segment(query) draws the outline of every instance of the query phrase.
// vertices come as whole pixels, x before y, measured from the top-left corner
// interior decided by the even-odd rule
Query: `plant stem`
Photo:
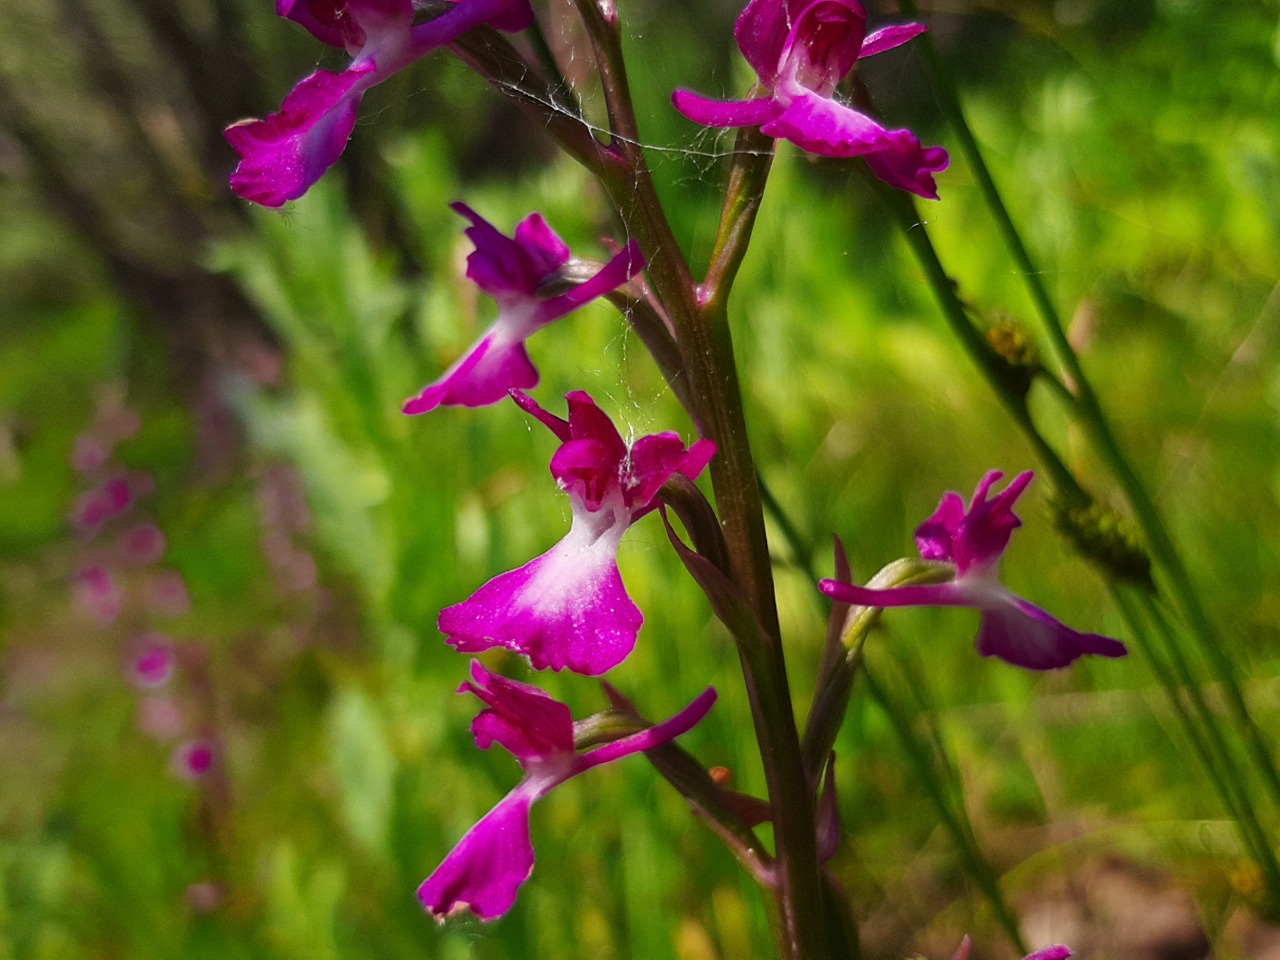
[[[710,471],[734,579],[743,589],[759,628],[752,642],[740,642],[738,647],[774,818],[780,946],[788,960],[815,960],[833,955],[828,942],[821,874],[817,856],[814,811],[814,788],[805,777],[782,647],[763,513],[734,358],[726,308],[729,282],[718,285],[715,297],[699,298],[687,263],[671,231],[645,159],[628,86],[616,11],[591,0],[576,0],[592,43],[613,135],[601,182],[649,259],[651,281],[676,329],[695,419],[718,446]],[[747,211],[738,228],[740,257],[759,201],[743,200],[738,206]],[[737,189],[762,189],[763,178],[746,178]]]

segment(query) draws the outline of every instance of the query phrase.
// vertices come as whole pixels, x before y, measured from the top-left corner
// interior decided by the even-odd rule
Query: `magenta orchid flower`
[[[666,744],[691,729],[704,718],[716,700],[715,688],[708,688],[683,710],[662,723],[584,753],[575,751],[573,721],[569,708],[537,688],[492,673],[473,660],[470,681],[462,683],[458,691],[475,694],[487,705],[471,724],[477,746],[487,750],[495,741],[514,755],[525,773],[519,785],[468,831],[440,865],[418,888],[417,896],[424,907],[439,921],[468,908],[483,921],[500,917],[513,906],[520,886],[531,876],[535,861],[528,817],[533,803],[561,784],[591,768]]]
[[[1017,475],[1001,493],[989,499],[991,488],[1004,474],[990,470],[980,482],[967,509],[959,493],[946,492],[934,514],[916,530],[916,542],[922,558],[953,564],[956,572],[953,580],[937,585],[871,589],[832,580],[821,580],[820,590],[837,601],[868,607],[961,606],[976,608],[983,614],[975,646],[983,656],[995,656],[1015,666],[1038,671],[1065,667],[1084,654],[1121,658],[1129,652],[1121,642],[1105,636],[1075,631],[1040,608],[1011,593],[998,580],[998,564],[1014,529],[1022,525],[1012,508],[1035,475],[1030,470]]]
[[[533,22],[534,14],[527,0],[461,0],[440,16],[415,26],[413,0],[277,0],[277,13],[300,24],[322,42],[348,51],[354,59],[340,75],[321,69],[302,80],[285,99],[279,112],[265,118],[242,121],[226,129],[226,138],[242,159],[230,181],[237,195],[265,206],[277,207],[304,194],[341,155],[352,132],[363,93],[430,52],[453,41],[475,27],[486,24],[510,32],[520,32]]]
[[[1066,960],[1072,956],[1073,952],[1070,947],[1060,944],[1055,944],[1036,951],[1028,955],[1024,960]],[[970,960],[973,945],[971,937],[967,934],[963,937],[960,945],[950,960]]]
[[[177,778],[189,781],[197,781],[208,775],[218,759],[217,747],[213,741],[205,738],[195,738],[180,744],[173,752],[170,758],[170,771]]]
[[[440,612],[438,628],[459,651],[472,654],[500,646],[527,656],[535,669],[570,670],[583,675],[600,675],[622,662],[632,650],[644,617],[626,592],[618,570],[617,553],[622,535],[633,522],[656,507],[658,490],[674,472],[695,480],[716,452],[711,440],[701,439],[687,449],[676,432],[643,436],[628,447],[611,421],[584,391],[569,393],[567,422],[549,413],[522,392],[511,391],[516,403],[554,432],[561,442],[549,465],[552,475],[571,499],[572,523],[569,533],[551,550],[521,567],[490,580],[469,599]]]
[[[926,30],[922,24],[893,25],[866,35],[866,13],[859,0],[751,0],[735,24],[735,35],[742,54],[754,68],[767,95],[750,100],[725,102],[709,99],[683,89],[673,93],[673,103],[684,116],[707,127],[757,126],[768,136],[790,140],[805,151],[836,158],[864,157],[877,177],[891,185],[929,199],[938,199],[933,174],[946,168],[950,158],[942,147],[925,148],[909,129],[886,129],[872,118],[834,99],[835,88],[860,59],[900,46]]]
[[[646,260],[633,240],[590,278],[562,295],[543,299],[538,291],[557,277],[570,258],[570,249],[538,213],[532,213],[517,225],[513,237],[507,237],[468,206],[457,201],[451,207],[471,222],[465,233],[475,246],[467,261],[467,276],[498,303],[498,317],[481,338],[443,375],[404,403],[403,412],[410,415],[423,414],[443,405],[475,407],[495,404],[506,397],[510,389],[529,389],[537,385],[539,377],[524,344],[537,331],[620,286],[643,269]]]

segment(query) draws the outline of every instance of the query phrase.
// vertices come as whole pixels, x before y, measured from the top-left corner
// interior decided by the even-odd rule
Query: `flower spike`
[[[644,436],[628,447],[611,421],[585,391],[568,394],[569,419],[555,417],[519,391],[511,391],[516,403],[553,431],[561,442],[549,465],[559,487],[570,495],[573,521],[569,533],[554,548],[521,567],[490,580],[466,601],[442,610],[437,627],[460,652],[475,653],[501,646],[528,657],[535,669],[570,670],[583,675],[600,675],[621,663],[633,649],[644,617],[626,592],[617,566],[617,551],[625,529],[657,506],[656,494],[673,472],[694,479],[705,469],[716,449],[710,440],[699,440],[687,449],[677,433],[667,432]]]
[[[658,747],[684,734],[703,719],[716,700],[715,688],[708,688],[683,710],[666,721],[584,753],[575,752],[573,720],[568,707],[537,688],[490,672],[477,661],[471,663],[471,680],[463,683],[457,692],[474,694],[487,705],[472,723],[472,734],[481,750],[498,743],[514,755],[525,773],[520,783],[467,833],[440,865],[419,887],[417,895],[424,908],[440,921],[468,908],[482,920],[493,920],[512,908],[520,886],[530,877],[535,863],[528,816],[533,803],[557,786],[595,766]]]
[[[881,608],[911,606],[963,606],[978,609],[982,616],[976,643],[978,652],[1030,670],[1046,670],[1065,667],[1084,654],[1121,658],[1128,652],[1124,644],[1110,637],[1075,631],[1040,608],[1008,591],[998,580],[998,564],[1013,531],[1022,524],[1012,509],[1035,475],[1030,470],[1016,476],[1002,492],[991,498],[991,489],[1004,475],[999,471],[989,471],[980,482],[968,507],[956,492],[945,493],[935,513],[916,530],[916,542],[922,558],[954,564],[956,574],[953,580],[937,585],[872,589],[832,580],[821,580],[820,590],[842,603]]]
[[[686,90],[675,90],[672,101],[684,116],[707,127],[757,126],[768,136],[790,140],[805,151],[836,158],[864,157],[875,175],[888,184],[929,199],[938,199],[933,174],[947,168],[950,157],[942,147],[925,148],[909,129],[886,130],[872,118],[834,99],[836,86],[854,67],[858,60],[897,47],[925,31],[921,24],[894,25],[866,35],[866,13],[859,0],[751,0],[737,21],[734,33],[741,51],[756,72],[769,95],[746,101],[715,101]]]
[[[475,246],[467,261],[467,277],[498,302],[499,316],[475,344],[439,378],[404,403],[403,412],[409,415],[423,414],[443,405],[475,407],[495,404],[506,397],[510,389],[532,389],[540,380],[525,346],[526,340],[539,330],[620,286],[642,270],[646,261],[633,240],[590,278],[561,295],[543,299],[538,292],[557,278],[570,259],[570,250],[539,213],[532,213],[517,225],[514,235],[509,238],[464,203],[456,202],[451,207],[471,222],[465,233]]]

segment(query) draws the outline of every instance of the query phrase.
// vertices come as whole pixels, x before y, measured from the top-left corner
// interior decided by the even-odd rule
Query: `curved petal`
[[[623,250],[616,254],[593,276],[564,294],[539,303],[533,314],[531,324],[539,328],[559,319],[576,309],[605,295],[625,283],[644,268],[646,260],[636,241],[631,240]]]
[[[958,589],[955,581],[941,584],[924,586],[909,586],[881,589],[870,588],[828,579],[819,582],[819,589],[827,596],[846,604],[877,608],[924,606],[957,606],[978,607],[979,603],[972,594],[962,589]]]
[[[736,21],[734,30],[735,38],[744,57],[753,68],[764,85],[772,87],[777,77],[783,48],[790,32],[793,17],[789,0],[750,0]]]
[[[932,175],[949,167],[949,155],[943,147],[924,148],[916,137],[907,129],[888,131],[883,147],[865,158],[873,173],[880,179],[891,186],[908,191],[926,199],[938,200],[937,187]]]
[[[1127,647],[1115,639],[1095,634],[1080,633],[1062,623],[1040,608],[1009,593],[1004,602],[983,607],[983,615],[975,645],[983,656],[996,657],[1015,666],[1036,671],[1063,668],[1085,654],[1116,658],[1128,655]]]
[[[468,256],[466,274],[482,291],[496,298],[503,298],[515,295],[525,298],[533,298],[541,281],[548,271],[541,271],[537,268],[549,252],[550,238],[542,238],[548,249],[539,249],[533,257],[529,256],[520,240],[518,227],[516,238],[507,237],[492,224],[463,202],[453,202],[450,207],[472,223],[464,232],[475,248]],[[568,259],[568,248],[564,247],[564,258],[551,269],[557,268]],[[560,240],[548,229],[551,238]]]
[[[923,559],[955,562],[954,538],[958,534],[965,515],[965,504],[960,495],[952,491],[948,491],[943,496],[936,511],[916,529],[915,536],[918,551]]]
[[[592,767],[664,745],[687,732],[699,723],[707,714],[716,701],[718,695],[714,687],[708,687],[685,708],[665,721],[651,726],[644,730],[575,757],[570,776],[574,776]]]
[[[859,0],[810,0],[796,16],[780,55],[779,73],[824,96],[830,95],[840,81],[853,67],[859,56],[866,30],[866,13]]]
[[[441,611],[437,627],[459,652],[476,653],[499,646],[527,656],[535,669],[570,670],[587,676],[601,675],[621,663],[633,649],[644,617],[626,592],[617,568],[616,551],[624,526],[618,523],[601,536],[576,517],[568,535],[547,553],[514,570],[490,580],[468,600]]]
[[[558,755],[572,755],[574,751],[573,722],[569,708],[536,687],[490,672],[478,660],[471,663],[471,680],[463,683],[458,692],[471,692],[487,705],[473,720],[471,729],[478,748],[487,749],[496,741],[516,757],[523,765]]]
[[[465,33],[479,26],[489,24],[510,32],[517,32],[533,22],[533,12],[527,0],[459,0],[442,14],[412,28],[410,46],[416,56],[453,42]]]
[[[261,120],[244,120],[227,128],[223,135],[242,158],[230,180],[232,188],[240,197],[272,208],[303,195],[341,155],[353,130],[363,90],[370,85],[377,70],[372,60],[354,65],[342,74],[319,70],[301,81],[285,99],[279,112]]]
[[[534,865],[534,854],[529,825],[530,808],[537,795],[523,784],[509,794],[467,832],[436,870],[418,887],[417,896],[423,907],[441,922],[462,910],[469,909],[482,920],[492,920],[506,913],[514,905],[519,888],[531,875]]]
[[[539,375],[529,356],[522,339],[510,340],[499,329],[501,319],[480,340],[442,376],[403,403],[402,412],[408,416],[427,413],[441,405],[475,407],[490,405],[505,399],[513,388],[528,389],[538,385]]]
[[[705,126],[719,128],[761,125],[773,119],[782,112],[782,107],[769,97],[745,101],[722,101],[706,98],[687,90],[680,89],[673,92],[672,101],[678,111],[688,119]]]
[[[878,54],[906,43],[915,37],[927,31],[927,27],[922,24],[914,23],[886,26],[868,35],[863,42],[858,60]]]
[[[531,268],[532,274],[540,280],[556,272],[571,258],[570,248],[550,227],[541,213],[533,212],[523,219],[515,228],[513,239],[523,253]]]
[[[393,30],[404,34],[412,24],[414,13],[411,0],[345,0],[339,3],[332,0],[277,0],[277,14],[298,23],[323,43],[348,50],[353,56],[370,41],[372,35]]]

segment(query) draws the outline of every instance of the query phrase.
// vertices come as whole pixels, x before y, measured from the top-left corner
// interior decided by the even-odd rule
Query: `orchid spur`
[[[560,278],[561,269],[570,261],[570,249],[538,213],[532,213],[518,224],[512,237],[507,237],[463,202],[455,202],[451,207],[472,223],[465,231],[475,248],[467,259],[467,277],[498,302],[499,316],[479,340],[438,379],[405,402],[403,412],[411,416],[428,412],[441,405],[486,406],[505,399],[510,389],[531,389],[540,379],[524,344],[537,331],[620,286],[643,269],[646,260],[633,240],[590,278],[558,296],[544,298],[538,294],[548,284]]]
[[[549,466],[559,486],[571,496],[572,528],[554,548],[521,567],[488,581],[470,599],[442,610],[437,627],[460,652],[475,653],[501,646],[527,656],[535,669],[569,670],[584,675],[600,675],[621,663],[633,649],[644,616],[627,594],[618,570],[617,553],[623,533],[632,523],[656,507],[658,490],[674,472],[695,480],[716,452],[713,441],[701,439],[688,448],[674,431],[644,436],[628,445],[591,397],[581,390],[568,394],[568,420],[551,415],[525,394],[512,390],[515,403],[550,429],[562,441]]]
[[[231,186],[240,197],[271,208],[302,196],[341,155],[354,127],[363,93],[435,49],[448,44],[475,27],[486,24],[513,33],[529,27],[534,16],[527,0],[459,0],[443,14],[415,26],[413,0],[277,0],[277,13],[302,25],[321,42],[347,50],[354,59],[342,74],[320,69],[303,79],[285,99],[280,110],[264,119],[243,120],[227,128],[225,137],[242,159],[231,177]]]
[[[482,920],[491,920],[507,912],[515,902],[519,887],[530,877],[535,863],[529,820],[531,805],[556,787],[591,768],[660,746],[684,734],[703,719],[716,700],[716,691],[710,687],[671,719],[581,754],[575,748],[574,725],[569,708],[537,688],[492,673],[477,661],[471,663],[471,680],[463,683],[457,692],[471,692],[487,705],[471,724],[476,745],[487,750],[495,741],[511,752],[524,770],[523,780],[467,832],[439,866],[419,887],[417,894],[422,905],[439,921],[468,908]]]
[[[934,514],[916,529],[916,542],[922,558],[954,565],[955,579],[936,585],[871,589],[833,580],[821,580],[820,590],[837,601],[866,607],[961,606],[976,608],[983,614],[975,646],[983,656],[995,656],[1015,666],[1038,671],[1065,667],[1085,653],[1113,658],[1127,655],[1127,649],[1121,642],[1105,636],[1075,631],[1040,608],[1011,593],[998,580],[998,564],[1014,529],[1022,525],[1012,508],[1035,475],[1030,471],[1021,472],[999,495],[989,498],[991,489],[1004,475],[993,469],[980,482],[967,508],[958,493],[946,492]]]
[[[751,0],[738,19],[734,32],[742,54],[755,70],[767,95],[743,101],[726,102],[709,99],[686,90],[676,90],[672,98],[677,109],[690,120],[711,127],[757,126],[768,136],[790,140],[805,151],[836,158],[864,157],[875,175],[888,184],[932,200],[938,197],[933,174],[946,168],[950,158],[942,147],[925,148],[910,130],[885,128],[867,115],[834,99],[835,88],[859,60],[904,44],[927,29],[921,24],[893,25],[866,35],[866,13],[859,0]]]

